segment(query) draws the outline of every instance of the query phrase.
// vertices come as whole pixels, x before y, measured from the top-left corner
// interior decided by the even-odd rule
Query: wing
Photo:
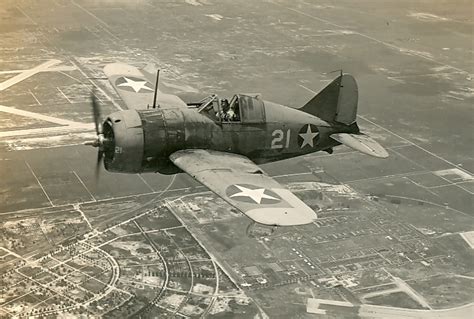
[[[177,151],[170,156],[171,161],[181,169],[200,182],[233,206],[258,223],[269,225],[287,226],[307,224],[313,222],[317,217],[316,213],[292,193],[266,174],[254,163],[244,156],[216,151],[195,149]]]
[[[154,93],[155,87],[154,83],[150,82],[144,74],[137,68],[126,64],[118,63],[114,63],[104,66],[104,72],[114,88],[123,100],[129,109],[145,109],[153,104]],[[157,104],[163,108],[172,108],[187,107],[186,103],[175,95],[162,93],[159,89],[157,95]]]

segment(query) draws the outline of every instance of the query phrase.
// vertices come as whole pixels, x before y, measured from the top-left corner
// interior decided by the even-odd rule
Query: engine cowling
[[[158,171],[162,173],[169,174],[175,173],[179,171],[170,161],[168,157],[169,149],[167,146],[167,129],[161,110],[145,110],[141,111],[133,110],[126,110],[117,112],[108,116],[103,125],[104,138],[108,142],[104,144],[104,166],[108,171],[126,173],[154,172]]]

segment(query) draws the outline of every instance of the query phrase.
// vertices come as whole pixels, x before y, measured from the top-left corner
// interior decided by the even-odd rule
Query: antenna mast
[[[157,96],[159,80],[160,69],[158,69],[157,72],[155,87],[154,97],[153,102],[153,108],[156,108]]]

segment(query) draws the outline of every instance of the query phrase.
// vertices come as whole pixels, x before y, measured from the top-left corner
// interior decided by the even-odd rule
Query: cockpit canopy
[[[205,99],[199,108],[198,112],[205,114],[217,121],[224,123],[237,123],[248,124],[265,123],[265,111],[264,102],[259,94],[235,94],[230,102],[226,99],[220,100],[216,95],[212,95]]]

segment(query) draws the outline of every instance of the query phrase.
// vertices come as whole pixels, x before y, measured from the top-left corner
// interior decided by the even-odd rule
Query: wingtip
[[[117,74],[124,75],[136,76],[140,76],[142,75],[138,68],[135,67],[127,64],[118,62],[116,62],[105,65],[103,69],[104,73],[108,76],[119,75]]]
[[[115,63],[110,63],[105,65],[103,69],[103,70],[106,74],[108,70],[109,71],[119,66],[123,66],[123,64],[122,63],[114,62]]]
[[[307,210],[303,211],[294,207],[284,208],[281,207],[277,208],[265,207],[267,208],[258,208],[250,210],[245,212],[245,216],[246,215],[256,222],[264,225],[273,226],[297,226],[309,224],[314,222],[317,218],[316,213],[308,208]]]

